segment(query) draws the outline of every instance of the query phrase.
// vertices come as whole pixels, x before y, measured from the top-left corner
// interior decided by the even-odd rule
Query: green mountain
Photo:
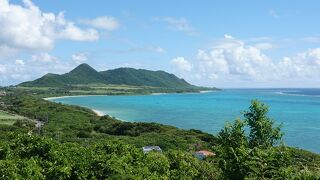
[[[197,87],[190,84],[183,79],[181,79],[172,74],[162,71],[153,71],[140,69],[128,68],[121,68],[99,72],[97,71],[87,64],[82,64],[77,67],[68,73],[60,75],[51,73],[47,74],[40,78],[33,81],[30,81],[19,84],[19,86],[24,86],[31,87],[29,86],[52,87],[57,87],[84,84],[102,83],[103,84],[119,84],[139,86],[151,86],[155,87],[176,88],[192,88]]]
[[[141,69],[127,68],[118,68],[118,69],[103,71],[99,73],[104,77],[104,78],[108,84],[122,84],[138,86],[144,86],[165,87],[188,87],[192,86],[183,79],[178,78],[174,74],[170,74],[166,72],[162,71],[153,71]]]

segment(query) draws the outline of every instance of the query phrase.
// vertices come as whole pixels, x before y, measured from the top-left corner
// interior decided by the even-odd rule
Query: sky
[[[204,0],[200,1],[170,0],[153,1],[143,0],[130,1],[100,0],[48,0],[44,1],[36,0],[0,0],[0,86],[13,85],[38,78],[48,73],[65,73],[82,63],[87,63],[99,71],[121,67],[129,67],[154,70],[164,70],[185,79],[189,82],[196,85],[225,88],[272,88],[295,87],[320,87],[320,7],[320,2],[315,0],[302,1],[278,0],[259,1],[253,0],[233,1],[229,0],[221,1]]]

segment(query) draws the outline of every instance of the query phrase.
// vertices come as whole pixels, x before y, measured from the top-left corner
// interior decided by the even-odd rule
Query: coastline
[[[213,90],[204,90],[202,91],[198,92],[200,93],[205,93],[216,92]]]
[[[112,95],[104,95],[98,94],[100,95],[76,95],[64,96],[60,96],[52,97],[42,98],[45,100],[51,100],[64,98],[73,97],[82,97],[97,96],[114,96]],[[192,93],[200,93],[198,94],[207,93],[214,92],[217,90],[202,90],[204,91],[194,92],[187,92],[179,93],[179,94],[183,94],[183,93],[187,94]],[[132,94],[135,95],[159,95],[172,94],[176,94],[178,93],[151,93],[149,94]]]
[[[90,108],[96,115],[100,117],[105,115],[107,114],[103,112],[95,109]]]
[[[48,101],[58,99],[73,97],[81,97],[98,96],[109,96],[107,95],[74,95],[70,96],[61,96],[53,97],[43,98],[43,99]],[[100,117],[103,116],[107,115],[107,114],[103,112],[96,109],[91,108],[87,107],[85,107],[91,109],[96,115]],[[153,96],[161,95],[170,94],[168,93],[152,93],[148,95],[155,95]],[[200,94],[204,93],[215,92],[211,90],[206,90],[208,91],[203,91],[197,92]]]
[[[168,94],[170,93],[152,93],[149,95],[161,95]]]
[[[81,97],[96,96],[108,96],[106,95],[77,95],[73,96],[64,96],[54,97],[42,98],[45,100],[52,100],[64,98],[73,97]],[[103,112],[96,109],[91,108],[87,107],[85,107],[91,109],[97,116],[102,117],[100,116],[104,116],[107,114]]]
[[[97,96],[109,96],[107,95],[75,95],[71,96],[60,96],[54,97],[42,98],[45,100],[51,100],[64,98],[73,97],[82,97]]]

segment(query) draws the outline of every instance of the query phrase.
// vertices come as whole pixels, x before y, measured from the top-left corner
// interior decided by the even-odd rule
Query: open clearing
[[[1,111],[0,112],[0,124],[11,125],[12,125],[17,121],[15,120],[24,119],[26,118],[21,116],[15,115],[14,115]]]

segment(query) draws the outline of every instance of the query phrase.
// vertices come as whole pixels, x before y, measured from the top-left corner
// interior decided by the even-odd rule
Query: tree
[[[232,124],[228,123],[221,131],[218,135],[218,142],[220,145],[218,150],[218,154],[221,159],[218,166],[222,169],[224,176],[230,179],[244,179],[247,173],[248,168],[244,162],[247,158],[248,154],[247,146],[248,148],[248,142],[244,130],[245,122],[238,119]]]
[[[227,124],[225,128],[218,134],[218,138],[219,146],[217,150],[220,159],[219,164],[224,176],[229,179],[244,179],[248,177],[254,177],[265,178],[278,177],[283,178],[283,172],[287,165],[288,154],[286,153],[286,149],[282,147],[275,147],[274,145],[280,141],[283,134],[281,133],[280,126],[274,127],[274,121],[267,116],[268,108],[265,104],[256,100],[252,100],[249,110],[244,112],[244,120],[237,119],[233,124]]]
[[[281,131],[281,126],[273,127],[274,123],[274,121],[267,116],[268,110],[269,112],[269,107],[263,103],[257,100],[252,100],[250,108],[249,106],[249,111],[245,111],[244,113],[245,121],[248,125],[250,129],[249,140],[249,145],[251,148],[256,147],[268,148],[274,145],[280,141],[283,135]]]

